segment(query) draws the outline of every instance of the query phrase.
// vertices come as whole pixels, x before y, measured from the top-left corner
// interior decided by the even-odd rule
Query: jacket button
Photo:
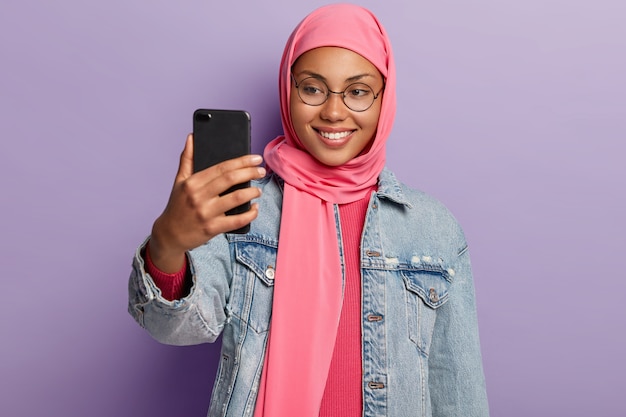
[[[371,314],[367,316],[367,320],[371,322],[376,322],[384,320],[382,319],[384,318],[380,315],[377,315]]]
[[[438,294],[437,294],[435,289],[434,288],[430,288],[429,293],[429,298],[431,302],[435,303],[439,301],[439,299]]]
[[[265,271],[265,275],[269,280],[273,280],[275,276],[275,271],[273,267],[269,265]]]
[[[386,386],[382,383],[380,382],[369,381],[371,382],[368,382],[368,387],[371,389],[382,389]]]
[[[377,251],[367,250],[366,253],[367,256],[374,257],[380,257],[381,255],[381,253]]]

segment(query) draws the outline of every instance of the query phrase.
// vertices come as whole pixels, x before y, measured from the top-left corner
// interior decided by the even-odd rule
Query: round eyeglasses
[[[375,94],[370,86],[364,83],[354,83],[349,85],[342,91],[337,92],[330,90],[326,83],[321,79],[312,76],[305,78],[298,83],[292,73],[292,78],[301,100],[306,104],[312,106],[319,106],[325,103],[331,94],[341,94],[344,104],[351,110],[357,112],[362,112],[368,110],[384,89],[384,86]]]

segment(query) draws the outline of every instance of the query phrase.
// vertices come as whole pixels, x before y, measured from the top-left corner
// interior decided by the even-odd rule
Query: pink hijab
[[[279,79],[281,114],[284,134],[268,144],[264,153],[268,167],[282,177],[285,182],[270,334],[254,417],[281,417],[285,416],[318,417],[333,352],[342,304],[342,266],[340,262],[338,235],[333,205],[352,202],[365,197],[378,178],[385,164],[385,147],[394,120],[396,105],[394,64],[390,42],[384,29],[372,13],[361,7],[349,4],[336,4],[319,8],[307,16],[296,28],[288,40],[282,57]],[[376,66],[386,80],[381,110],[375,139],[369,151],[338,167],[326,167],[304,150],[293,128],[289,106],[292,87],[290,72],[294,61],[306,51],[323,46],[342,47],[358,53]]]

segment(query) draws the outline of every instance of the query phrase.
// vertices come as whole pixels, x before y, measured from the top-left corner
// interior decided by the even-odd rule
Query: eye
[[[309,95],[323,94],[322,90],[318,87],[309,85],[304,85],[301,87],[301,91],[306,94]]]
[[[326,96],[326,87],[321,81],[313,79],[305,79],[300,83],[299,88],[301,93],[310,96]]]
[[[370,87],[364,84],[355,84],[349,86],[346,90],[346,96],[352,98],[359,99],[366,98],[372,94],[372,91]]]

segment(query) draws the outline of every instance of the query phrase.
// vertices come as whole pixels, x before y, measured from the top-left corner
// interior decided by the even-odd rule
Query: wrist
[[[150,257],[154,266],[164,273],[170,274],[178,272],[184,265],[186,261],[184,249],[179,249],[174,245],[172,245],[172,240],[163,235],[161,230],[158,225],[158,218],[153,227],[151,236],[147,244],[147,248],[149,246]]]

